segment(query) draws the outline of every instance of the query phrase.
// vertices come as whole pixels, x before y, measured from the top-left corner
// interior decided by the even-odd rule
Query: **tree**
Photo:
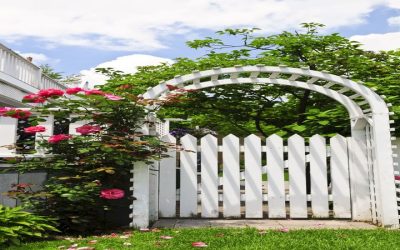
[[[400,51],[376,52],[362,50],[358,42],[351,41],[335,33],[322,36],[319,32],[323,25],[315,23],[304,23],[300,31],[282,33],[269,36],[260,36],[253,33],[258,29],[228,29],[217,32],[216,36],[187,42],[190,48],[206,50],[206,55],[197,59],[177,58],[174,65],[165,65],[140,67],[136,74],[123,74],[108,70],[103,70],[112,77],[104,89],[124,88],[133,93],[143,93],[148,87],[157,85],[160,81],[170,79],[177,75],[183,75],[195,70],[203,70],[215,67],[225,67],[237,65],[250,65],[263,64],[273,66],[283,64],[293,67],[306,66],[313,70],[326,71],[338,75],[345,75],[353,80],[365,82],[367,86],[377,88],[378,93],[386,95],[388,100],[393,103],[395,113],[400,114],[400,100],[398,96],[400,85]],[[164,106],[157,114],[161,117],[191,118],[191,126],[197,125],[215,130],[222,135],[230,133],[245,135],[256,133],[266,136],[276,133],[286,137],[296,132],[306,137],[316,133],[327,135],[338,133],[348,135],[350,131],[347,112],[342,106],[325,96],[306,90],[288,87],[243,85],[212,88],[189,94],[183,101]]]
[[[41,69],[43,74],[44,74],[55,80],[59,80],[63,78],[62,73],[63,72],[57,72],[48,64],[43,64],[39,66]]]

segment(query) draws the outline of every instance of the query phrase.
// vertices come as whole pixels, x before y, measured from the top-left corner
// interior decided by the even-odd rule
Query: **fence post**
[[[352,219],[356,221],[372,221],[371,202],[369,179],[367,155],[366,132],[365,127],[367,123],[364,119],[360,119],[352,122],[352,130],[351,135],[353,136],[347,139],[348,143],[349,159],[350,188],[351,196]]]
[[[130,226],[136,228],[148,228],[150,221],[149,212],[150,206],[149,197],[150,183],[150,179],[149,166],[144,162],[135,162],[133,170],[133,187],[132,185],[134,199],[133,204],[129,207],[133,210],[131,215],[132,219]]]
[[[376,194],[377,206],[380,217],[378,220],[384,227],[395,228],[399,228],[399,217],[398,213],[396,191],[394,175],[393,155],[391,145],[390,124],[388,111],[386,108],[386,112],[378,113],[373,113],[372,121],[374,125],[372,130],[374,137],[375,150],[374,151],[374,167],[378,175],[374,176],[375,180]]]

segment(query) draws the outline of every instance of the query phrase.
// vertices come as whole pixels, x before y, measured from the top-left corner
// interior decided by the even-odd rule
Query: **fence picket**
[[[197,206],[197,139],[191,135],[188,134],[181,138],[181,142],[182,148],[180,162],[181,160],[180,181],[181,182],[180,189],[180,217],[190,217],[197,216],[198,211]]]
[[[313,217],[320,218],[325,217],[329,217],[328,190],[327,179],[326,147],[325,138],[319,135],[315,135],[310,138],[310,167],[311,187],[312,207]]]
[[[290,211],[290,218],[307,218],[307,204],[306,181],[306,175],[305,171],[306,167],[305,162],[305,148],[304,139],[300,136],[296,134],[288,138],[288,145],[289,185]]]
[[[239,138],[231,134],[223,138],[223,156],[222,154],[223,162],[223,209],[224,217],[240,217],[240,170],[239,151],[240,147],[239,142]]]
[[[250,135],[244,139],[245,157],[245,218],[263,218],[262,203],[262,178],[261,155],[261,142],[260,138],[254,135]]]
[[[347,141],[344,137],[340,135],[336,135],[330,139],[331,153],[331,159],[330,159],[332,191],[333,204],[334,218],[351,218],[350,198],[349,173],[348,162]]]
[[[159,217],[176,217],[176,148],[172,148],[172,144],[170,149],[169,147],[167,154],[169,157],[160,159],[160,172],[159,195]],[[167,143],[176,144],[176,138],[168,134],[161,138],[161,140]]]
[[[218,217],[218,157],[218,147],[217,138],[209,134],[201,138],[201,199],[202,209],[201,216],[205,218],[214,218]]]
[[[282,138],[274,134],[267,138],[266,142],[267,150],[267,163],[268,185],[268,214],[269,218],[286,218],[285,199],[284,167],[283,150],[283,142]]]
[[[50,116],[43,118],[46,120],[44,121],[39,123],[39,125],[45,127],[46,131],[37,133],[35,139],[37,143],[36,144],[36,148],[37,154],[43,154],[47,152],[43,149],[44,148],[39,147],[38,142],[41,142],[39,141],[44,140],[53,135],[54,129],[54,115],[48,115]]]
[[[0,142],[0,155],[4,155],[6,157],[9,155],[15,154],[15,149],[13,148],[8,148],[5,146],[14,146],[16,142],[17,138],[17,130],[18,120],[14,118],[8,117],[1,117],[0,115],[0,127],[1,131]]]

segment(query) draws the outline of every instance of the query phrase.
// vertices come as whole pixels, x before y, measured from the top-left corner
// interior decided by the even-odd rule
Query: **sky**
[[[93,72],[96,67],[113,67],[129,73],[135,72],[136,67],[142,65],[154,65],[162,62],[173,63],[173,59],[179,57],[197,58],[205,52],[191,49],[185,45],[185,41],[212,36],[216,31],[228,28],[238,28],[257,27],[261,29],[260,35],[271,35],[287,30],[291,31],[299,29],[299,24],[305,22],[318,22],[326,25],[325,33],[337,32],[344,36],[363,43],[365,49],[378,51],[400,48],[400,0],[219,0],[95,0],[82,0],[78,1],[66,0],[0,0],[0,42],[24,56],[32,56],[35,64],[48,64],[65,75],[82,73],[91,84],[101,84],[105,79]]]

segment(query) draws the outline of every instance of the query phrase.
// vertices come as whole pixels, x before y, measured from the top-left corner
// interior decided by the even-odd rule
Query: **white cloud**
[[[371,11],[380,6],[400,7],[399,0],[252,0],[156,0],[150,1],[116,0],[112,1],[102,0],[91,0],[79,1],[79,5],[69,0],[43,0],[39,1],[25,0],[1,0],[0,17],[0,23],[9,25],[0,25],[0,38],[7,39],[35,38],[43,41],[46,47],[65,45],[88,47],[110,50],[132,51],[160,49],[166,46],[163,40],[166,36],[180,34],[192,36],[199,29],[216,30],[234,26],[257,26],[267,32],[271,32],[297,27],[299,23],[312,21],[323,23],[332,28],[362,23]]]
[[[95,72],[95,68],[106,68],[110,67],[124,72],[125,73],[135,73],[138,66],[142,66],[157,65],[163,63],[163,62],[171,64],[173,63],[173,60],[167,58],[163,58],[149,55],[137,54],[132,54],[134,55],[122,56],[110,61],[104,62],[88,70],[83,70],[79,73],[82,75],[82,84],[88,82],[90,87],[92,87],[95,85],[100,85],[106,83],[107,77],[99,73]]]
[[[395,16],[397,17],[390,17],[388,20],[389,25],[398,26],[400,26],[400,16]]]
[[[30,52],[26,53],[22,53],[18,51],[16,51],[17,53],[26,58],[31,57],[32,57],[33,61],[32,62],[37,65],[45,64],[48,63],[56,61],[52,59],[51,59],[44,54],[40,53],[36,53]]]
[[[352,40],[361,42],[363,44],[363,48],[369,50],[375,51],[400,49],[400,32],[391,32],[393,33],[376,34],[360,35],[354,36],[350,38]]]
[[[400,1],[398,0],[388,0],[388,4],[389,2],[388,6],[392,8],[395,8],[400,9]]]

